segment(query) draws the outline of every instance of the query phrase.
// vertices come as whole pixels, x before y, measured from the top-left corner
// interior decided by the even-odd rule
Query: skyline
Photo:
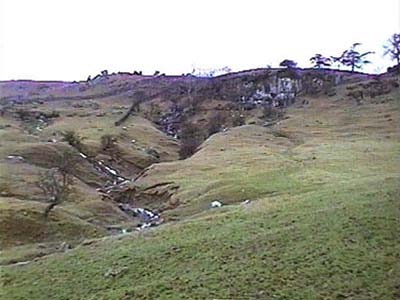
[[[395,63],[382,56],[383,46],[392,34],[400,31],[399,0],[376,1],[329,1],[323,8],[317,0],[310,0],[298,2],[289,0],[268,2],[256,0],[240,1],[189,1],[173,0],[166,3],[162,1],[85,1],[58,1],[40,0],[33,2],[25,0],[0,0],[0,80],[26,79],[41,80],[85,80],[89,75],[94,76],[106,68],[110,73],[141,71],[149,76],[157,70],[168,75],[178,75],[191,72],[193,68],[207,69],[228,67],[234,71],[265,67],[269,65],[276,68],[283,59],[294,59],[300,67],[310,67],[309,58],[318,52],[327,56],[338,55],[357,41],[361,43],[360,51],[376,51],[371,57],[372,63],[362,71],[370,73],[382,72]]]

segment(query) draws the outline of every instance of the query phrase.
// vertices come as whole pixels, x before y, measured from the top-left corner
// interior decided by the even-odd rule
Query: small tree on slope
[[[72,170],[76,162],[73,158],[72,153],[66,151],[61,153],[58,162],[59,163],[58,167],[54,168],[48,170],[42,174],[39,181],[37,185],[42,191],[46,198],[46,201],[50,203],[45,207],[44,216],[46,219],[50,212],[55,206],[59,204],[64,200],[71,194],[72,190],[73,179],[71,173]]]
[[[390,55],[390,59],[395,60],[397,64],[397,66],[400,66],[400,33],[396,33],[391,36],[391,38],[387,40],[387,45],[384,46],[385,51],[384,52],[384,56]]]

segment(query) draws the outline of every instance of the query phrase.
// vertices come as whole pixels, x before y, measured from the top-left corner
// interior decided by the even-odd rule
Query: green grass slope
[[[242,126],[211,137],[193,157],[183,161],[157,164],[150,167],[140,181],[144,186],[173,180],[180,187],[171,200],[179,205],[165,215],[178,220],[144,232],[99,239],[62,254],[54,254],[22,266],[14,265],[2,267],[2,299],[268,299],[398,299],[400,295],[400,244],[399,131],[399,91],[377,99],[367,99],[361,103],[342,97],[309,99],[309,105],[293,107],[288,110],[288,118],[272,128]],[[225,204],[221,209],[208,209],[210,202],[217,199]],[[245,199],[252,200],[249,204],[240,204]]]
[[[399,274],[399,191],[397,178],[356,178],[341,185],[334,185],[295,196],[280,196],[258,200],[248,207],[234,206],[226,208],[222,213],[205,215],[185,223],[165,226],[141,236],[133,235],[120,240],[110,239],[77,249],[63,255],[56,255],[22,266],[5,267],[2,272],[3,292],[4,299],[210,299],[214,298],[327,299],[396,299],[399,294],[398,280]]]
[[[266,128],[253,125],[242,126],[211,136],[191,158],[181,161],[162,163],[151,166],[137,183],[148,186],[165,182],[173,182],[180,187],[170,200],[177,208],[167,213],[172,217],[188,216],[208,208],[211,201],[218,200],[226,204],[235,203],[248,199],[254,199],[269,195],[283,194],[296,195],[300,193],[322,188],[326,185],[360,176],[397,176],[399,168],[398,160],[399,96],[398,92],[380,99],[385,103],[373,104],[369,98],[363,105],[357,105],[353,100],[346,98],[320,98],[310,99],[307,106],[298,105],[287,110],[287,118],[275,126]]]

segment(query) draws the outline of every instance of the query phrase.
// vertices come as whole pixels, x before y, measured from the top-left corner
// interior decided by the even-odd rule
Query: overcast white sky
[[[170,74],[178,74],[190,72],[194,66],[201,68],[216,68],[228,66],[235,70],[263,67],[269,64],[276,67],[284,58],[294,59],[303,67],[309,66],[308,60],[313,54],[338,55],[354,42],[363,42],[362,50],[373,50],[377,52],[371,59],[375,62],[365,70],[372,72],[382,70],[392,63],[382,58],[382,45],[394,32],[400,32],[400,0],[246,0],[240,1],[228,0],[67,0],[0,0],[0,80],[18,79],[65,80],[80,80],[97,74],[105,68],[111,72],[141,70],[150,75],[156,70]]]

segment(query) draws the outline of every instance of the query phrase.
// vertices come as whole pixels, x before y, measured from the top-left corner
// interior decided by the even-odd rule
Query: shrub
[[[202,142],[203,140],[203,136],[201,128],[200,128],[194,124],[189,122],[183,124],[180,137],[181,139],[181,146],[179,154],[181,159],[184,159],[189,157],[195,153],[198,147]]]
[[[67,130],[67,131],[61,133],[62,137],[62,141],[66,142],[71,146],[78,150],[79,151],[84,153],[87,154],[87,151],[83,143],[82,142],[83,138],[78,135],[75,131],[71,130]]]
[[[283,116],[283,112],[279,109],[273,107],[269,105],[265,105],[263,108],[262,113],[263,113],[262,117],[265,119],[272,121],[279,119]]]
[[[288,59],[286,59],[282,61],[279,65],[282,67],[292,68],[296,68],[297,64],[295,61]]]
[[[115,147],[116,146],[117,138],[116,136],[110,134],[106,134],[101,137],[101,144],[102,150],[106,151]]]
[[[234,127],[239,126],[245,125],[245,119],[243,115],[241,114],[235,114],[232,119],[232,124]]]
[[[217,133],[221,130],[223,123],[223,118],[221,114],[219,112],[212,117],[210,119],[208,126],[208,136]]]
[[[101,145],[101,150],[111,156],[112,158],[117,159],[121,158],[122,154],[122,152],[117,143],[118,139],[117,136],[111,134],[107,134],[102,136],[100,141]]]

